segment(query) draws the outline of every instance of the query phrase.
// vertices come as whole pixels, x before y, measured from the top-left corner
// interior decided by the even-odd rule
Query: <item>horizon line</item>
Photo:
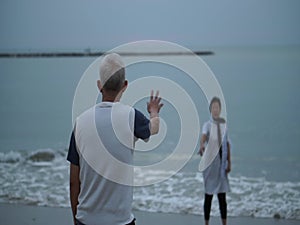
[[[104,52],[100,51],[98,52],[86,51],[84,52],[29,52],[27,53],[23,52],[10,53],[6,52],[0,53],[0,58],[32,58],[39,57],[43,58],[60,57],[95,57],[104,55],[109,53],[111,52]],[[212,51],[193,51],[189,52],[115,52],[122,56],[154,56],[161,56],[190,55],[212,55],[216,54]]]

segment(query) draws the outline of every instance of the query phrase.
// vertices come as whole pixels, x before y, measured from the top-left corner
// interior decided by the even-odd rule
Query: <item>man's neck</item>
[[[119,99],[115,97],[117,96],[112,96],[106,95],[102,97],[102,102],[118,102],[119,100]]]
[[[115,102],[115,99],[109,98],[102,98],[102,102]]]
[[[106,92],[102,91],[102,102],[119,102],[122,95],[122,92],[114,93],[116,92]]]

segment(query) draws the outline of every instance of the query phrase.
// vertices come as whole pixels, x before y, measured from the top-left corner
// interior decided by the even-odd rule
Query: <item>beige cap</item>
[[[122,68],[125,68],[125,65],[120,55],[116,53],[108,53],[102,60],[100,66],[100,81],[102,85],[103,86],[104,86],[107,80],[115,73]]]

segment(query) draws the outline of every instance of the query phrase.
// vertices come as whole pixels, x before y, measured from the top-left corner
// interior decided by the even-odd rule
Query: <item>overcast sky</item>
[[[87,48],[106,49],[128,42],[146,39],[157,39],[175,42],[191,48],[200,48],[204,46],[245,45],[275,45],[300,44],[300,31],[299,27],[300,15],[300,0],[196,0],[192,1],[158,0],[47,0],[0,0],[0,50],[53,49],[83,49]]]

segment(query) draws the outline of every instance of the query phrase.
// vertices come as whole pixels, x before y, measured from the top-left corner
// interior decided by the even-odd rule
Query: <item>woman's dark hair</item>
[[[215,103],[215,102],[219,104],[221,110],[221,102],[219,98],[217,97],[213,97],[210,103],[209,107],[209,111],[211,112],[211,108],[213,103]]]

